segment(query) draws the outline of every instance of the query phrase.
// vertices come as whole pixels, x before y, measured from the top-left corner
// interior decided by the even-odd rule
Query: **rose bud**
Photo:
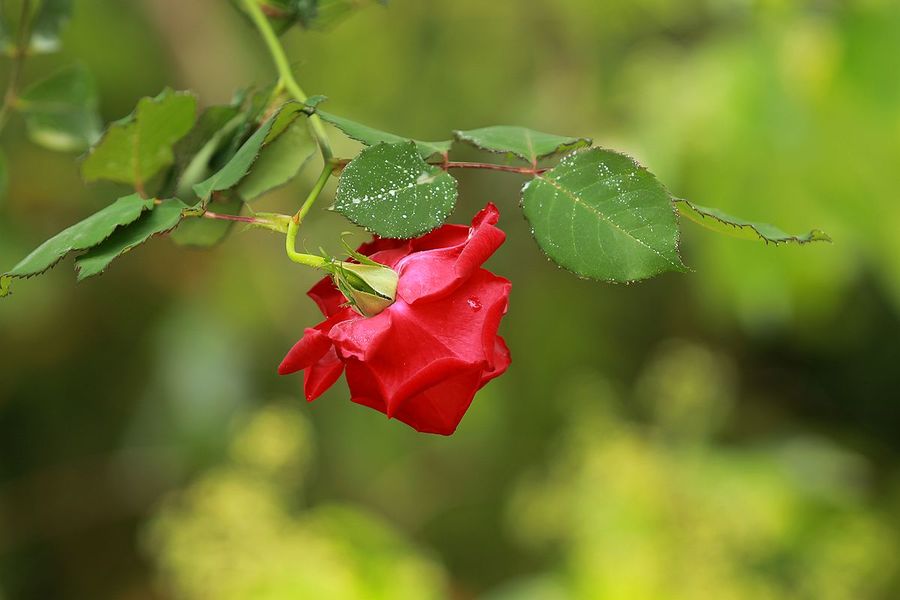
[[[411,240],[377,239],[362,245],[354,255],[360,264],[342,263],[335,276],[320,280],[308,293],[325,315],[327,320],[308,330],[288,353],[278,369],[281,375],[303,370],[305,397],[311,402],[332,385],[345,370],[352,401],[375,409],[422,432],[452,435],[477,391],[489,381],[503,373],[510,364],[509,350],[496,332],[506,311],[511,283],[480,267],[504,241],[506,235],[495,226],[499,217],[496,207],[490,203],[474,219],[471,226],[446,225],[426,235]],[[388,270],[397,273],[398,279],[392,283]],[[391,285],[395,290],[393,302],[389,302]]]

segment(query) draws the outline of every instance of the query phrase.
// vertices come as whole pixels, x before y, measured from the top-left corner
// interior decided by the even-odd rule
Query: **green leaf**
[[[268,118],[238,150],[227,164],[203,182],[195,185],[193,189],[202,202],[206,202],[214,191],[222,191],[233,188],[247,176],[251,168],[257,160],[263,147],[278,138],[301,113],[304,105],[297,102],[289,102],[282,106],[275,114]]]
[[[163,233],[172,229],[178,224],[187,205],[176,199],[165,200],[135,221],[126,226],[117,228],[107,239],[76,259],[75,263],[78,281],[98,274],[104,271],[113,260],[135,247],[147,241],[151,236]]]
[[[276,83],[260,88],[239,90],[233,99],[232,104],[238,106],[242,111],[243,118],[232,137],[229,145],[223,149],[221,153],[226,159],[216,167],[220,167],[238,151],[240,147],[265,120],[272,100],[275,95]]]
[[[341,175],[333,208],[342,215],[382,237],[397,238],[409,238],[425,233],[441,225],[453,210],[457,195],[457,181],[446,172],[423,161],[413,142],[391,144],[383,143],[365,149],[345,167]]]
[[[578,148],[590,146],[592,141],[588,138],[559,136],[516,126],[493,126],[465,131],[455,131],[454,135],[456,139],[470,144],[487,151],[499,153],[511,153],[523,159],[532,164],[537,164],[539,159],[566,152]]]
[[[802,244],[818,241],[832,242],[831,238],[821,230],[815,229],[803,235],[795,235],[789,234],[770,224],[753,222],[729,215],[715,208],[704,207],[682,199],[675,199],[676,205],[681,215],[713,231],[742,239],[759,240],[776,244],[785,243],[793,243]]]
[[[223,241],[236,223],[232,221],[202,218],[189,218],[183,220],[169,236],[173,241],[180,245],[205,248],[213,246]],[[233,197],[224,201],[211,203],[210,209],[219,214],[238,215],[244,204],[240,198]]]
[[[668,271],[686,271],[678,252],[678,227],[671,196],[652,174],[629,157],[609,150],[595,148],[569,154],[555,167],[525,184],[522,197],[524,213],[531,224],[537,243],[553,261],[580,276],[613,282],[627,282],[647,278]]]
[[[207,109],[201,115],[191,132],[175,146],[175,170],[173,183],[175,195],[184,200],[194,199],[193,186],[208,177],[211,171],[216,169],[214,165],[221,154],[225,153],[225,148],[230,145],[233,137],[244,122],[244,116],[236,106],[215,106]]]
[[[40,7],[35,16],[31,35],[30,48],[33,53],[46,53],[58,51],[60,47],[60,32],[71,16],[72,10],[72,0],[42,0]]]
[[[317,152],[317,143],[309,133],[307,119],[295,119],[285,131],[272,142],[263,147],[252,169],[237,187],[237,191],[245,201],[251,201],[272,190],[285,184],[295,177],[302,167]]]
[[[414,142],[420,156],[424,159],[449,152],[452,141],[429,142],[416,140],[381,131],[327,112],[316,109],[316,113],[323,120],[335,126],[350,138],[357,140],[368,146],[372,146],[379,143],[397,143]]]
[[[235,118],[240,114],[240,107],[232,105],[219,105],[206,108],[200,115],[190,132],[181,139],[174,147],[175,165],[179,171],[183,171],[194,158],[209,142],[215,136]]]
[[[107,238],[119,227],[133,222],[140,217],[142,212],[153,207],[153,199],[143,199],[135,193],[122,198],[86,219],[68,228],[42,244],[8,272],[0,276],[0,297],[9,294],[9,287],[13,278],[25,278],[40,274],[52,267],[68,253],[74,251],[85,250],[95,246]]]
[[[144,183],[173,162],[173,145],[190,131],[194,123],[196,110],[196,99],[192,94],[167,89],[154,98],[143,97],[132,114],[113,123],[94,147],[82,165],[82,173],[86,181],[94,181],[102,179],[133,185],[138,188],[143,187]]]
[[[63,69],[29,87],[20,95],[20,107],[24,115],[29,135],[34,142],[51,149],[62,151],[80,151],[88,148],[100,135],[100,118],[97,111],[98,101],[95,82],[90,72],[83,65],[73,65]]]

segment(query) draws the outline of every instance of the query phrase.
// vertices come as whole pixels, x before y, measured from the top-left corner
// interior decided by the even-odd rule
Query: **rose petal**
[[[307,294],[317,305],[321,311],[326,317],[330,317],[340,311],[346,302],[344,297],[334,284],[331,277],[325,277],[316,283],[307,293]]]
[[[505,239],[505,233],[494,226],[498,218],[498,213],[494,204],[490,204],[477,215],[468,231],[466,239],[452,246],[414,252],[400,261],[397,266],[400,274],[400,280],[398,284],[398,295],[411,304],[419,301],[438,299],[450,293],[473,274],[497,249]]]
[[[493,367],[485,370],[482,374],[482,379],[479,388],[484,386],[489,381],[501,375],[507,370],[511,363],[511,354],[503,338],[498,335],[494,341],[495,348],[493,354]]]
[[[307,401],[311,402],[316,399],[329,388],[331,387],[340,376],[344,369],[343,363],[337,355],[333,345],[332,345],[319,361],[307,368],[304,372],[304,391]]]
[[[387,337],[392,324],[392,306],[377,315],[367,318],[359,316],[347,320],[335,325],[329,332],[329,336],[343,357],[352,357],[362,360],[366,360],[377,353],[383,341]]]
[[[407,399],[395,409],[393,416],[420,432],[447,435],[454,433],[458,425],[471,403],[479,386],[481,375],[473,370],[467,369],[444,378],[434,385]]]
[[[422,432],[449,435],[453,433],[472,400],[476,391],[481,387],[482,370],[476,366],[468,365],[460,361],[449,359],[432,363],[409,379],[401,389],[393,390],[393,397],[385,397],[385,389],[391,386],[381,379],[383,373],[359,361],[351,359],[347,365],[347,381],[350,388],[352,401],[375,409],[386,414],[390,418],[396,418]]]
[[[278,367],[278,373],[284,375],[303,370],[319,361],[333,345],[328,336],[319,329],[307,328],[304,332],[304,336],[292,347]]]

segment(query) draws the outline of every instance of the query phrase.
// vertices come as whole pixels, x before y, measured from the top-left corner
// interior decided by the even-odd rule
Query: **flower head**
[[[413,240],[375,239],[357,250],[370,261],[388,267],[399,275],[394,300],[367,317],[358,300],[350,299],[357,310],[347,306],[344,296],[331,277],[321,280],[308,292],[327,318],[316,327],[306,329],[303,338],[294,345],[278,368],[282,375],[304,370],[304,391],[309,402],[319,397],[345,370],[352,401],[380,411],[421,431],[448,435],[454,432],[478,389],[509,368],[510,354],[502,338],[497,335],[500,320],[506,312],[511,283],[480,267],[504,241],[506,235],[495,226],[500,215],[493,204],[488,204],[474,219],[471,226],[447,225]],[[382,288],[375,297],[387,296]]]

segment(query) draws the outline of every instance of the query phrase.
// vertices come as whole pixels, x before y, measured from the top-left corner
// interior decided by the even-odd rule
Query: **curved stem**
[[[292,219],[288,226],[285,245],[287,256],[294,262],[316,268],[320,268],[326,265],[329,261],[323,257],[315,255],[305,254],[296,252],[296,240],[299,229],[299,222]]]
[[[316,255],[297,253],[296,248],[296,240],[301,222],[321,193],[333,172],[334,168],[330,162],[326,162],[320,175],[301,207],[288,223],[288,229],[285,242],[286,253],[292,261],[309,266],[319,268],[330,262],[326,259]]]
[[[307,96],[294,78],[289,62],[279,39],[256,0],[243,0],[243,4],[247,12],[266,44],[277,70],[279,77],[277,89],[284,89],[295,99],[304,104],[307,100]],[[326,162],[333,156],[327,133],[321,120],[318,115],[310,114],[309,119],[323,157]]]

